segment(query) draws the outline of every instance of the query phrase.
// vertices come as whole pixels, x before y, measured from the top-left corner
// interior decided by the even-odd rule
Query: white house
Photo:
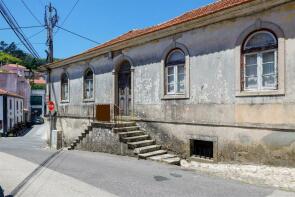
[[[19,123],[22,123],[24,120],[23,113],[24,109],[23,107],[24,101],[23,97],[14,93],[12,93],[2,89],[0,89],[0,135],[7,135],[9,131]]]

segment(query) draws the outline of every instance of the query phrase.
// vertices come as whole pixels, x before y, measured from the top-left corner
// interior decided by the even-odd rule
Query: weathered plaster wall
[[[221,127],[200,126],[162,123],[155,123],[139,122],[139,125],[151,134],[155,138],[157,142],[162,144],[164,148],[171,150],[176,152],[184,158],[189,158],[190,156],[189,145],[190,147],[189,139],[198,139],[201,137],[214,137],[217,141],[217,161],[222,162],[236,162],[251,163],[277,165],[295,166],[295,137],[294,132],[287,132],[264,130]]]
[[[285,5],[258,13],[253,13],[246,17],[237,18],[179,34],[123,50],[122,54],[130,59],[134,68],[134,113],[139,117],[145,120],[155,120],[160,122],[145,125],[159,141],[172,150],[179,152],[186,157],[189,149],[188,138],[198,135],[204,135],[218,138],[218,155],[219,161],[253,161],[262,163],[282,165],[294,165],[294,140],[295,132],[284,132],[267,130],[263,127],[271,127],[275,125],[285,125],[295,128],[294,106],[295,102],[295,25],[294,21],[295,15],[295,1]],[[240,63],[235,60],[240,48],[236,44],[239,37],[249,26],[257,24],[257,21],[264,21],[273,23],[281,28],[285,36],[285,57],[285,84],[284,95],[240,97],[236,95],[237,85],[237,69],[240,69]],[[112,103],[113,97],[113,77],[112,72],[117,54],[112,58],[106,55],[88,61],[75,63],[64,68],[52,69],[53,96],[58,106],[59,114],[74,116],[90,116],[93,103],[97,104],[104,103]],[[168,47],[178,42],[185,46],[189,52],[190,78],[189,99],[166,100],[162,98],[163,87],[162,82],[163,74],[161,70],[164,54]],[[84,102],[83,97],[83,72],[89,67],[93,68],[95,75],[95,102]],[[60,103],[60,75],[65,71],[70,75],[70,103]],[[260,124],[261,129],[249,129],[239,128],[239,124],[249,124]],[[194,123],[205,122],[208,126],[193,126],[184,123]],[[232,125],[232,127],[214,127],[218,123]],[[69,128],[81,125],[68,124],[68,133],[74,132]],[[164,123],[168,121],[173,122],[184,122],[177,125]],[[80,129],[80,133],[84,130]]]

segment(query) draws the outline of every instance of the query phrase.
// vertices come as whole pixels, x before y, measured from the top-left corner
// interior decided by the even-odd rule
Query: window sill
[[[64,103],[69,103],[71,101],[67,100],[62,100],[59,102],[63,104]]]
[[[189,97],[185,95],[165,95],[160,99],[163,100],[172,100],[185,99],[189,99]]]
[[[285,94],[283,90],[267,90],[263,91],[246,91],[238,92],[236,93],[236,97],[251,97],[268,96],[284,96]]]
[[[94,98],[90,98],[92,99],[83,99],[83,102],[86,103],[90,103],[95,101]]]

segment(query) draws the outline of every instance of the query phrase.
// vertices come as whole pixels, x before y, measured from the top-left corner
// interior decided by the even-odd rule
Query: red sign
[[[54,109],[55,108],[54,103],[53,101],[49,101],[48,104],[48,108],[50,112],[51,110],[51,113]]]

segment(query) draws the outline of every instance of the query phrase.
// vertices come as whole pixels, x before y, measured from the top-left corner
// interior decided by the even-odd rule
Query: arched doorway
[[[118,90],[118,103],[120,110],[120,114],[124,116],[129,116],[131,113],[132,108],[131,105],[132,96],[131,85],[131,64],[127,61],[123,61],[120,65],[119,67],[117,79],[119,80],[117,80],[118,86],[117,84]]]

